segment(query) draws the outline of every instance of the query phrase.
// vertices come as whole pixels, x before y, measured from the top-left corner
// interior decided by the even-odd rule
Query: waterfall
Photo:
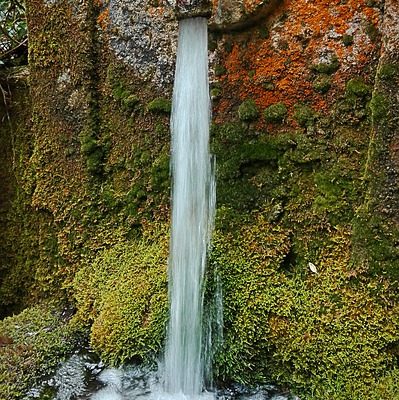
[[[199,17],[186,19],[179,21],[179,34],[171,121],[172,141],[172,225],[169,267],[169,290],[170,312],[165,358],[165,390],[169,393],[182,393],[186,395],[199,395],[203,387],[204,357],[202,353],[203,333],[202,329],[204,276],[207,252],[213,221],[215,205],[215,188],[209,151],[210,101],[209,93],[207,39],[207,19]]]

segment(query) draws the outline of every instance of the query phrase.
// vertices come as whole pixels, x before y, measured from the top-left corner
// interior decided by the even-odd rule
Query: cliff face
[[[223,290],[225,319],[224,344],[216,350],[215,373],[218,379],[248,382],[271,380],[292,386],[306,398],[393,398],[397,393],[398,298],[397,294],[398,188],[398,7],[395,1],[214,1],[209,25],[211,90],[213,112],[211,148],[217,159],[218,207],[214,245],[210,260],[207,299],[211,299],[214,272],[220,276]],[[75,319],[91,326],[91,344],[107,359],[116,363],[137,357],[145,358],[161,349],[166,313],[167,228],[169,215],[169,115],[177,32],[174,5],[159,1],[83,1],[77,2],[28,0],[30,104],[18,103],[31,117],[13,142],[11,133],[2,127],[2,138],[13,153],[0,172],[11,181],[7,195],[13,204],[2,208],[2,222],[6,227],[1,248],[8,260],[1,268],[2,313],[26,306],[44,297],[60,297],[76,305]]]

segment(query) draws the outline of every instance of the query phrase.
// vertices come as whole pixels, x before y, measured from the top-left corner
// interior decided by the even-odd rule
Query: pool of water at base
[[[250,389],[240,385],[233,385],[228,388],[205,392],[199,396],[186,396],[182,394],[168,394],[162,391],[162,386],[157,372],[148,368],[138,365],[125,366],[120,368],[105,368],[104,363],[94,361],[90,354],[84,355],[74,355],[60,365],[54,375],[43,380],[41,384],[31,389],[22,400],[136,400],[300,400],[297,397],[281,393],[273,385],[265,385]]]

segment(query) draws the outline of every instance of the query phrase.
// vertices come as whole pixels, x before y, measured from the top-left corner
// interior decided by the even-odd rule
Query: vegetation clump
[[[378,123],[386,119],[388,113],[389,107],[387,98],[382,94],[380,93],[373,93],[373,95],[370,102],[370,107],[372,114],[373,121],[374,123]]]
[[[318,73],[330,75],[334,73],[339,69],[340,63],[336,55],[332,55],[327,59],[322,61],[322,62],[315,64],[312,65],[311,68],[314,71]]]
[[[63,317],[62,312],[52,304],[42,304],[26,309],[19,314],[0,321],[0,399],[13,399],[22,398],[28,389],[34,385],[40,377],[47,375],[52,372],[58,364],[60,359],[72,353],[82,337],[84,332],[79,324],[75,324]]]
[[[353,44],[354,40],[353,35],[345,34],[344,34],[342,38],[342,41],[344,45],[348,47],[349,46]]]
[[[304,104],[296,104],[294,107],[294,118],[301,127],[307,127],[312,126],[315,122],[317,115],[315,111],[310,107]]]
[[[324,94],[328,92],[331,87],[331,78],[327,75],[322,74],[322,75],[316,77],[315,81],[313,83],[313,89],[317,92],[321,94]]]
[[[165,98],[160,97],[155,99],[148,103],[147,108],[148,111],[159,114],[169,114],[171,111],[172,105],[170,100]]]
[[[398,66],[394,64],[383,64],[380,68],[378,72],[378,74],[379,78],[385,81],[389,81],[393,79],[397,76],[398,72]]]
[[[251,99],[247,99],[241,103],[238,109],[238,115],[240,120],[244,122],[250,122],[255,120],[258,118],[259,112],[255,102]]]
[[[97,350],[104,360],[112,364],[122,363],[132,359],[149,360],[157,354],[163,343],[167,310],[167,298],[166,271],[168,244],[168,234],[164,227],[151,227],[143,239],[122,243],[100,253],[91,265],[79,271],[74,283],[78,310],[76,320],[83,321],[92,321],[90,340],[92,347]]]
[[[354,78],[350,80],[349,80],[346,85],[346,91],[347,95],[351,96],[352,95],[359,97],[364,97],[362,98],[369,97],[371,94],[371,90],[370,86],[365,83],[364,82],[361,78]]]
[[[284,121],[287,115],[288,110],[287,109],[286,105],[283,103],[277,103],[271,105],[264,110],[264,117],[266,121],[266,122],[273,123],[280,123]]]

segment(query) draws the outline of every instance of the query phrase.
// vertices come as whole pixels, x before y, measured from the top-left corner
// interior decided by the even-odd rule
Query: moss
[[[171,106],[172,108],[171,102],[169,99],[163,98],[160,97],[153,100],[147,104],[147,110],[154,113],[163,114],[169,114],[171,111]]]
[[[308,127],[313,125],[314,124],[317,117],[316,113],[313,109],[308,106],[304,104],[296,104],[294,107],[294,118],[300,126],[304,127]]]
[[[249,122],[253,121],[257,119],[259,114],[258,109],[255,102],[251,99],[246,99],[248,100],[243,101],[238,108],[238,115],[240,120],[245,122]]]
[[[60,310],[49,304],[41,304],[25,310],[19,314],[0,321],[0,336],[7,339],[8,344],[0,346],[0,397],[8,400],[22,398],[26,391],[32,387],[41,376],[47,375],[55,369],[61,359],[72,352],[81,339],[83,329],[64,318]]]
[[[363,80],[360,78],[353,78],[346,83],[346,94],[350,96],[352,95],[354,96],[366,98],[371,96],[371,88],[369,85],[365,84]]]
[[[295,245],[290,238],[289,231],[281,231],[277,225],[271,224],[265,219],[268,213],[265,208],[257,217],[248,220],[236,234],[219,234],[215,240],[211,263],[220,274],[225,298],[225,321],[224,344],[217,354],[216,367],[222,377],[246,383],[254,380],[277,379],[281,383],[289,382],[294,387],[294,391],[304,399],[318,399],[322,398],[341,399],[349,398],[362,399],[374,392],[377,399],[382,383],[393,378],[395,359],[385,347],[394,344],[398,337],[397,322],[394,309],[387,312],[384,306],[371,295],[367,286],[353,285],[351,281],[350,246],[350,231],[345,228],[338,228],[331,233],[329,238],[324,238],[324,247],[312,255],[308,253],[304,260],[294,251]],[[301,274],[288,274],[286,268],[294,261],[302,270]],[[317,266],[319,271],[317,275],[311,273],[307,265],[310,260]],[[372,285],[378,284],[376,279]]]
[[[170,162],[170,158],[169,154],[162,154],[153,162],[151,170],[151,181],[152,189],[156,192],[163,192],[170,189],[170,173],[169,168]]]
[[[113,364],[134,359],[149,359],[158,353],[163,342],[167,310],[166,265],[167,261],[168,237],[165,227],[151,226],[143,239],[119,244],[110,250],[106,250],[99,254],[93,264],[79,272],[74,283],[77,299],[78,314],[75,319],[84,321],[93,320],[91,331],[91,344],[101,355],[104,359]]]
[[[139,99],[136,95],[132,95],[132,94],[124,98],[123,99],[122,103],[125,108],[128,109],[133,109],[138,104],[140,100]]]
[[[214,69],[214,73],[216,77],[219,77],[225,75],[227,71],[225,67],[223,65],[217,64],[219,65],[215,65]]]
[[[221,94],[222,94],[222,90],[219,88],[216,87],[211,89],[210,94],[212,100],[216,100],[216,99],[220,98]]]
[[[387,99],[383,94],[379,93],[373,93],[373,95],[370,102],[370,107],[372,114],[372,116],[374,123],[379,123],[385,120],[387,117],[388,112],[389,108],[389,104]]]
[[[98,176],[102,174],[102,169],[104,157],[104,152],[98,141],[92,136],[91,132],[87,133],[83,131],[81,138],[81,153],[85,156],[86,160],[86,166],[89,173],[95,176]]]
[[[322,94],[327,93],[331,86],[331,80],[329,76],[327,75],[319,75],[315,80],[312,85],[314,90],[317,92]]]
[[[366,33],[372,42],[374,42],[378,39],[379,35],[379,32],[377,28],[372,22],[368,22],[365,27],[365,29]]]
[[[353,39],[353,35],[345,34],[342,37],[342,41],[345,46],[347,47],[352,45],[354,41]]]
[[[336,55],[332,55],[328,60],[321,62],[317,64],[313,64],[311,67],[312,70],[318,73],[330,75],[337,71],[339,68],[340,64],[338,59]]]
[[[284,121],[287,115],[287,108],[284,103],[277,103],[271,105],[265,109],[263,114],[266,121],[266,122],[273,123],[280,123]]]
[[[384,64],[379,67],[378,73],[378,77],[383,80],[386,81],[390,81],[394,79],[397,76],[398,72],[398,66],[394,64]]]

